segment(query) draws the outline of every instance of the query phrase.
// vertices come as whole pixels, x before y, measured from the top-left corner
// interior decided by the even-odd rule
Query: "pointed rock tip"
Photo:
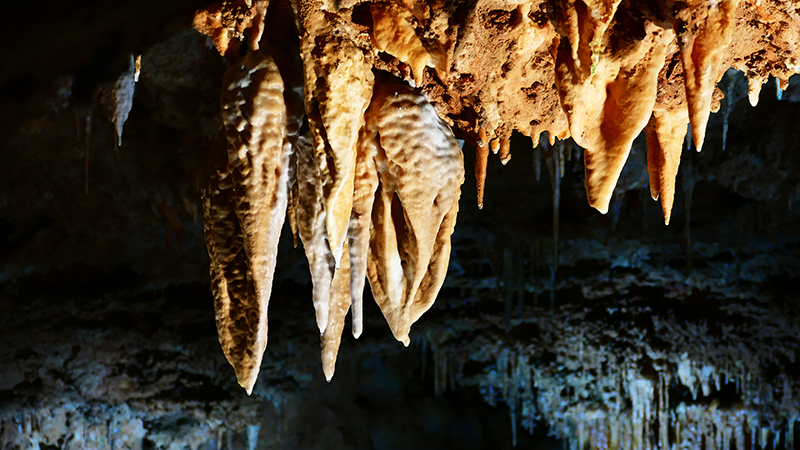
[[[252,393],[256,381],[256,377],[254,377],[250,380],[243,380],[240,378],[238,378],[239,385],[246,390],[247,395],[250,396]]]
[[[590,199],[590,206],[595,209],[599,212],[604,215],[607,214],[609,207],[610,199],[605,201],[601,200],[598,200],[594,202],[593,203]]]

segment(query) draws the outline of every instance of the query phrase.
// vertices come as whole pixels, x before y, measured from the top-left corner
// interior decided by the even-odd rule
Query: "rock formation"
[[[259,298],[241,303],[259,305],[251,317],[262,324],[220,320],[220,339],[227,350],[230,332],[246,340],[248,392],[266,341],[266,307],[275,260],[275,237],[283,221],[286,191],[291,190],[290,220],[302,239],[311,268],[317,324],[322,335],[326,377],[330,378],[346,310],[352,305],[354,336],[361,335],[365,270],[374,295],[396,338],[408,345],[410,327],[433,302],[446,274],[462,175],[461,153],[450,129],[477,146],[475,169],[479,207],[483,206],[487,161],[490,148],[506,164],[510,159],[510,132],[519,131],[538,143],[540,134],[547,131],[551,143],[571,137],[584,150],[585,186],[589,204],[605,215],[635,138],[646,131],[651,197],[661,199],[665,223],[670,221],[680,157],[688,122],[697,151],[703,146],[709,114],[719,108],[721,93],[715,86],[730,65],[744,70],[750,80],[762,80],[770,74],[784,79],[798,68],[796,48],[788,43],[777,52],[769,38],[731,45],[732,35],[745,35],[754,28],[779,26],[778,40],[800,29],[800,23],[783,4],[730,0],[688,3],[566,0],[554,2],[480,0],[474,4],[458,3],[447,5],[390,1],[333,3],[323,0],[300,0],[290,3],[297,27],[309,137],[297,144],[296,168],[264,168],[270,190],[234,189],[239,227],[211,222],[213,202],[206,201],[208,235],[219,236],[219,228],[242,231],[247,276],[243,286]],[[261,45],[283,54],[279,41],[260,43],[267,18],[267,2],[224,2],[196,12],[194,26],[211,37],[220,54],[234,57],[245,40],[254,54]],[[242,126],[226,116],[229,147],[260,132],[260,125]],[[269,233],[244,208],[262,209],[263,202],[272,202],[271,211],[260,220],[271,220]],[[248,315],[222,300],[224,289],[217,288],[219,317]],[[209,239],[213,274],[223,257]],[[259,115],[259,100],[240,96],[236,102],[253,102],[253,114]],[[751,81],[751,99],[762,83]],[[350,300],[342,298],[344,285],[350,285]],[[557,237],[558,207],[554,207],[554,228]],[[287,169],[296,179],[279,178]],[[557,206],[559,183],[554,183],[554,197]],[[264,160],[287,161],[277,154]],[[213,275],[219,286],[226,276]],[[235,368],[242,363],[228,355]],[[270,252],[260,248],[267,241]]]

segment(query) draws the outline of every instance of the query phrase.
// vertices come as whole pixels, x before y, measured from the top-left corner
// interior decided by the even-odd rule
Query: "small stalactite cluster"
[[[313,286],[313,301],[320,334],[323,372],[329,381],[332,377],[347,313],[351,311],[354,337],[359,337],[363,329],[363,289],[368,278],[374,296],[396,338],[408,346],[410,327],[432,305],[446,275],[464,171],[461,149],[447,124],[443,123],[423,93],[383,74],[376,79],[362,52],[337,38],[322,15],[301,21],[305,116],[309,127],[304,133],[291,133],[298,121],[287,108],[285,83],[273,58],[263,51],[252,50],[226,72],[221,100],[226,133],[211,157],[204,196],[206,239],[212,263],[211,270],[220,343],[242,386],[252,393],[267,341],[267,312],[280,234],[287,211],[292,229],[302,242],[309,264]]]
[[[491,404],[505,403],[510,410],[512,433],[515,442],[519,424],[531,434],[542,419],[572,450],[601,449],[632,449],[636,450],[682,448],[723,450],[732,449],[793,449],[799,420],[796,389],[788,377],[764,386],[763,374],[739,366],[717,367],[706,364],[698,364],[686,357],[657,366],[655,371],[643,372],[636,361],[615,361],[591,360],[589,347],[580,351],[564,361],[563,373],[556,375],[539,371],[530,359],[529,350],[521,347],[497,349],[494,365],[479,386],[484,399]],[[732,389],[743,399],[741,403],[729,404],[719,401],[719,392]],[[688,391],[692,399],[669,395]],[[770,405],[776,415],[764,414],[764,405]],[[436,368],[437,373],[448,368],[444,365]],[[767,386],[775,386],[776,392],[771,392]]]
[[[563,141],[572,137],[584,159],[587,201],[605,214],[635,137],[646,133],[651,196],[662,203],[665,222],[669,224],[681,151],[688,135],[698,151],[703,147],[709,113],[719,110],[724,93],[715,87],[729,66],[746,73],[752,103],[768,76],[778,77],[778,93],[800,69],[800,15],[780,2],[741,0],[658,2],[575,0],[482,0],[444,4],[420,1],[226,0],[195,13],[194,28],[208,35],[220,54],[232,59],[248,52],[225,76],[222,99],[225,136],[217,146],[226,157],[214,159],[204,194],[207,243],[211,257],[220,341],[243,386],[252,391],[266,342],[266,317],[280,228],[287,213],[296,240],[302,240],[312,276],[316,321],[322,337],[323,367],[328,380],[332,376],[346,312],[351,310],[354,337],[363,331],[363,291],[366,279],[396,339],[408,345],[410,326],[432,305],[446,274],[464,170],[463,157],[455,135],[474,144],[478,207],[482,207],[490,150],[505,164],[511,159],[511,133],[516,130],[538,143],[546,131],[550,146],[535,146],[535,173],[539,180],[543,158],[552,181],[554,205],[552,278],[557,270],[560,185],[564,162],[574,148]],[[296,47],[278,39],[270,43],[270,35],[297,37]],[[680,187],[691,193],[691,176]],[[300,134],[304,116],[309,128]]]

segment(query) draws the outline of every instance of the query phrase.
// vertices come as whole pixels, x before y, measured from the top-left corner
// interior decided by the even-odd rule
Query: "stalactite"
[[[461,185],[464,179],[463,156],[449,127],[440,120],[432,106],[421,93],[398,84],[382,84],[377,87],[368,115],[376,117],[380,139],[378,166],[380,185],[372,216],[373,227],[367,273],[374,297],[389,324],[396,339],[408,346],[410,325],[432,306],[445,277],[450,255],[450,236],[454,230]]]
[[[511,319],[513,308],[513,301],[514,291],[512,287],[513,281],[513,275],[514,271],[512,250],[507,247],[503,249],[502,266],[502,278],[504,290],[504,328],[506,332],[510,331],[511,325]]]
[[[573,32],[568,42],[563,40],[556,59],[556,82],[562,106],[569,120],[571,134],[576,143],[585,149],[586,190],[589,204],[603,214],[607,213],[613,191],[629,153],[632,142],[646,125],[654,105],[659,72],[664,64],[667,44],[673,39],[672,31],[662,29],[652,24],[645,24],[645,38],[633,43],[633,47],[615,48],[606,29],[609,23],[578,15],[577,9],[560,19],[562,28],[574,30],[585,26],[588,30],[581,35],[595,36],[589,41]],[[614,3],[608,14],[612,17],[618,3]],[[595,6],[602,10],[602,5]]]
[[[327,381],[330,382],[334,374],[337,356],[345,323],[345,317],[351,305],[351,293],[350,289],[351,283],[350,261],[348,247],[345,243],[345,249],[340,266],[336,270],[331,283],[330,292],[328,323],[321,337],[321,358],[323,371]]]
[[[283,93],[283,82],[274,61],[263,53],[253,51],[226,72],[222,101],[227,142],[227,159],[220,151],[203,195],[206,241],[212,263],[211,270],[219,337],[224,353],[235,370],[240,384],[250,393],[255,383],[267,341],[267,311],[275,265],[277,246],[287,207],[289,148],[284,146],[286,115]]]
[[[518,308],[517,317],[521,319],[523,318],[524,310],[525,283],[524,270],[524,262],[522,253],[518,248],[515,252],[515,262],[514,266],[515,270],[514,279],[518,301]]]
[[[694,185],[696,181],[697,175],[692,173],[691,159],[687,159],[683,173],[682,180],[682,188],[684,195],[684,234],[685,248],[686,268],[687,272],[692,270],[692,258],[693,246],[691,236],[691,208]]]
[[[485,132],[482,128],[479,133],[479,138],[477,142],[476,153],[476,157],[474,163],[476,182],[477,190],[478,208],[483,210],[483,203],[487,171],[488,164],[489,148]]]
[[[499,138],[499,157],[502,164],[505,165],[511,160],[510,145],[510,136],[503,136]]]
[[[553,223],[552,221],[553,235],[552,258],[550,269],[550,299],[552,308],[555,297],[555,283],[558,266],[558,256],[560,217],[560,193],[561,179],[563,175],[563,167],[564,151],[565,141],[560,141],[554,146],[553,146],[548,158],[548,170],[551,178],[551,182],[553,205]]]
[[[372,95],[373,73],[363,53],[355,44],[333,32],[333,25],[325,16],[323,11],[311,11],[300,21],[301,41],[301,53],[304,71],[305,110],[311,132],[315,155],[325,197],[325,216],[328,240],[337,267],[341,259],[353,205],[354,179],[358,138],[365,121],[364,115]]]
[[[762,87],[766,80],[760,77],[748,77],[748,99],[752,107],[756,107],[759,101],[759,97]]]
[[[121,147],[123,128],[132,108],[136,81],[136,58],[131,53],[128,69],[121,75],[116,80],[113,87],[113,108],[112,121],[115,125],[116,133],[115,147]]]
[[[84,154],[84,190],[86,195],[90,194],[89,193],[89,159],[91,144],[92,118],[92,114],[90,110],[87,114],[85,121],[85,131]]]
[[[723,112],[723,122],[722,145],[722,152],[726,150],[728,130],[729,128],[729,117],[735,105],[734,102],[735,70],[733,69],[728,69],[726,76],[725,105]]]
[[[312,296],[316,317],[316,322],[321,335],[325,333],[329,320],[331,292],[331,285],[334,275],[335,264],[327,237],[326,218],[322,180],[319,174],[319,164],[316,160],[313,145],[309,136],[304,135],[299,138],[295,147],[298,200],[297,214],[298,226],[298,233],[303,243],[305,254],[308,260],[312,283]]]
[[[377,141],[378,125],[374,117],[365,124],[360,136],[357,151],[354,186],[353,207],[348,229],[349,252],[351,276],[350,281],[352,308],[352,334],[357,339],[363,331],[363,294],[367,271],[367,255],[369,250],[371,217],[376,192],[378,185],[378,176],[377,161],[379,145]]]
[[[681,32],[678,35],[678,42],[680,46],[684,72],[684,83],[686,91],[686,99],[695,146],[699,152],[703,146],[705,131],[711,108],[712,96],[716,83],[721,76],[720,65],[725,52],[731,41],[735,23],[735,15],[739,0],[727,0],[712,5],[702,0],[693,0],[688,2],[676,14]]]
[[[542,150],[547,144],[547,138],[541,134],[539,141],[534,143],[534,155],[533,160],[535,177],[537,182],[541,180],[542,154]]]

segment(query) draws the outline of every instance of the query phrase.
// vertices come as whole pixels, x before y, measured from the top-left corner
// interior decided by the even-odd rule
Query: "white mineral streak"
[[[219,339],[227,359],[235,369],[240,385],[251,393],[257,378],[263,353],[267,344],[267,313],[274,272],[278,242],[287,208],[289,161],[288,147],[284,145],[286,130],[286,112],[283,93],[284,85],[277,67],[272,59],[263,53],[254,50],[229,69],[224,78],[221,102],[227,140],[227,166],[211,176],[217,178],[218,189],[203,194],[206,220],[206,239],[212,263],[211,270]]]
[[[121,146],[121,142],[124,125],[128,118],[131,111],[136,82],[139,71],[137,65],[137,60],[131,53],[130,57],[129,68],[121,75],[116,80],[113,87],[113,99],[114,103],[112,121],[115,125],[116,133],[116,147]]]
[[[433,303],[444,280],[450,257],[450,237],[454,229],[464,171],[463,155],[449,127],[441,121],[433,107],[420,92],[398,84],[377,86],[366,120],[376,121],[380,136],[377,165],[380,185],[373,212],[367,272],[374,297],[385,317],[396,339],[408,346],[410,327]]]

